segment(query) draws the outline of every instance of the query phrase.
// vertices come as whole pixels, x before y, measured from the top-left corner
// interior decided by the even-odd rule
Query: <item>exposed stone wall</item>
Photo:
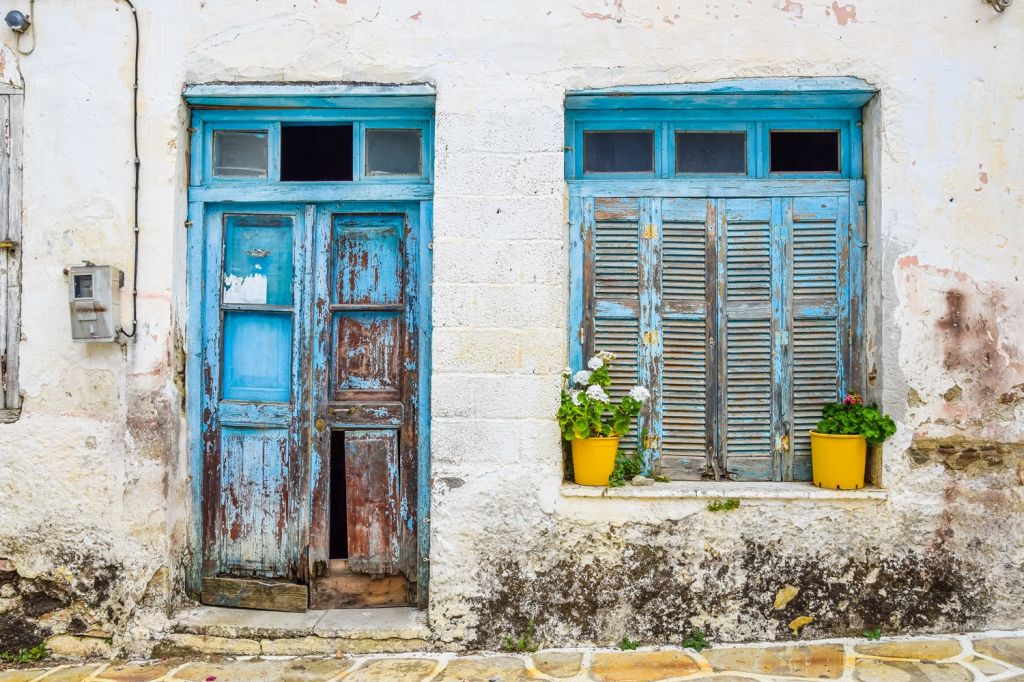
[[[13,562],[0,573],[0,627],[47,635],[93,631],[110,634],[113,647],[141,648],[164,632],[163,610],[183,601],[182,568],[188,561],[188,471],[181,376],[185,311],[186,112],[179,95],[184,82],[281,81],[431,82],[437,89],[432,460],[431,622],[440,646],[492,645],[533,618],[545,643],[618,640],[623,634],[666,642],[699,625],[721,640],[792,637],[788,624],[797,616],[814,616],[804,633],[845,634],[871,624],[903,632],[1024,626],[1022,492],[1024,289],[1018,160],[1024,156],[1022,84],[1017,55],[1024,36],[1021,7],[998,15],[982,2],[940,3],[614,0],[425,3],[415,0],[137,1],[143,29],[141,115],[143,173],[139,335],[128,347],[71,344],[62,269],[83,259],[131,270],[130,18],[124,5],[104,0],[65,0],[37,4],[37,51],[23,58],[5,51],[3,75],[20,70],[25,86],[24,310],[21,372],[25,401],[19,422],[0,426],[0,556]],[[566,353],[566,198],[563,177],[563,93],[584,87],[698,81],[730,77],[834,75],[863,77],[882,91],[865,123],[869,224],[868,363],[875,397],[898,418],[900,431],[875,461],[876,479],[891,491],[887,502],[745,502],[736,511],[712,513],[696,500],[579,500],[560,497],[561,455],[553,414]],[[778,611],[773,601],[787,583],[800,591]]]

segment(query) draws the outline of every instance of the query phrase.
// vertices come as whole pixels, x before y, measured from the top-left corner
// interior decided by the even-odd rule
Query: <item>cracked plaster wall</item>
[[[492,645],[534,618],[546,643],[618,640],[622,635],[671,641],[694,625],[721,639],[784,638],[793,615],[815,616],[804,634],[843,634],[871,624],[902,631],[1024,626],[1022,491],[1024,286],[1019,175],[1024,107],[1018,54],[1024,32],[1024,10],[997,15],[982,2],[939,3],[589,0],[487,3],[398,0],[138,0],[141,22],[142,234],[138,338],[129,346],[71,344],[62,267],[86,259],[131,270],[130,19],[124,5],[106,0],[50,0],[36,4],[38,49],[27,58],[5,51],[4,78],[19,69],[25,85],[23,413],[18,423],[0,426],[0,553],[19,576],[0,616],[57,632],[72,631],[70,610],[129,650],[161,634],[161,610],[180,601],[188,504],[180,375],[184,316],[185,113],[179,94],[185,82],[260,80],[430,82],[437,87],[431,624],[444,645]],[[869,359],[874,397],[898,418],[900,431],[874,463],[875,477],[891,491],[888,502],[745,504],[735,512],[711,514],[697,501],[587,501],[559,496],[561,454],[552,417],[565,354],[566,248],[562,100],[566,90],[613,85],[702,81],[731,77],[836,75],[863,77],[882,91],[865,118],[869,184]],[[53,606],[36,614],[29,596],[49,585],[56,580]],[[773,609],[774,593],[788,581],[802,590],[783,610]],[[109,565],[113,579],[95,584],[97,570]]]

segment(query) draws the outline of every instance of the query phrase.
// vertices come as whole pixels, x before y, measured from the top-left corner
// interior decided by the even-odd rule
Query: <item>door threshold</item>
[[[344,647],[345,640],[353,644],[358,642],[369,651],[375,648],[373,642],[381,643],[380,650],[385,650],[388,644],[397,646],[403,643],[412,644],[413,648],[400,647],[396,650],[419,650],[425,648],[430,635],[426,612],[412,606],[381,608],[334,608],[319,610],[308,610],[301,613],[215,606],[200,606],[177,613],[173,618],[172,632],[177,635],[205,638],[213,640],[272,640],[276,643],[270,647],[277,651],[286,646],[289,639],[324,640],[323,642],[305,641],[311,646],[321,645],[324,653],[329,653],[333,644],[354,652],[358,647]]]

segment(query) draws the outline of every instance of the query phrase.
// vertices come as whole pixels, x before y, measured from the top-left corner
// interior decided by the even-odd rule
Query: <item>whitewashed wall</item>
[[[666,0],[518,0],[511,2],[396,0],[137,0],[142,24],[141,103],[142,177],[139,336],[127,346],[71,344],[63,267],[87,259],[131,270],[130,14],[115,0],[41,0],[36,5],[37,49],[28,57],[4,50],[4,73],[23,79],[25,91],[23,415],[16,424],[0,426],[0,553],[26,586],[57,601],[40,616],[25,617],[25,598],[0,593],[0,639],[17,627],[77,628],[74,617],[131,649],[162,635],[162,607],[180,602],[188,471],[182,405],[186,168],[184,83],[227,81],[429,82],[437,88],[431,624],[444,645],[491,644],[535,618],[539,636],[549,642],[618,640],[623,634],[671,642],[697,624],[719,639],[784,638],[792,615],[816,615],[807,635],[843,634],[871,621],[904,631],[1024,627],[1024,486],[1024,281],[1024,196],[1020,180],[1024,122],[1024,5],[997,16],[982,0],[937,3]],[[870,223],[871,337],[869,351],[875,393],[901,425],[877,469],[889,500],[868,502],[745,501],[737,512],[710,514],[698,500],[584,500],[562,497],[558,431],[552,417],[566,355],[566,207],[562,152],[565,91],[584,88],[763,76],[858,76],[881,90],[866,122]],[[771,609],[774,591],[787,581],[803,589],[791,612]]]

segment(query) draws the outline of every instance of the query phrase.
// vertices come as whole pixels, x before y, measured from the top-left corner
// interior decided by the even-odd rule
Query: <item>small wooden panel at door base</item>
[[[307,586],[288,582],[232,578],[215,578],[207,577],[203,579],[201,600],[203,604],[226,607],[295,612],[302,612],[307,609],[309,595]]]
[[[370,575],[354,573],[349,569],[347,560],[331,560],[329,574],[313,580],[311,591],[311,608],[316,609],[343,608],[363,608],[407,606],[411,603],[408,596],[409,588],[408,580],[402,575]]]

